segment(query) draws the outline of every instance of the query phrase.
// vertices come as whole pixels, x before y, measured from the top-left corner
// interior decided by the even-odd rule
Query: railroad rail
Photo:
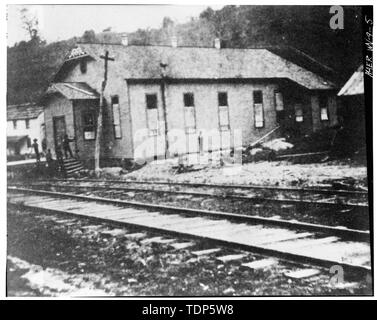
[[[323,206],[337,206],[346,209],[358,209],[363,210],[368,209],[368,192],[343,190],[315,189],[286,188],[282,187],[237,185],[220,185],[216,184],[171,182],[163,181],[154,182],[148,181],[84,179],[86,180],[62,179],[55,179],[53,180],[41,180],[31,183],[30,186],[40,186],[42,182],[44,186],[65,187],[71,187],[87,189],[99,189],[144,192],[164,193],[222,198],[226,197],[236,200],[245,200],[257,202],[274,202],[288,204],[297,204]],[[199,191],[192,191],[193,189],[201,188],[205,190]],[[148,187],[136,187],[132,185],[145,185]],[[183,190],[180,189],[182,186],[189,189]],[[326,195],[331,197],[322,197],[319,195]],[[273,193],[266,196],[266,192]],[[161,188],[156,188],[156,186],[164,186]],[[287,193],[291,193],[288,198]]]
[[[369,196],[367,191],[353,190],[344,190],[323,188],[313,187],[305,187],[301,188],[295,187],[289,187],[262,185],[229,184],[208,183],[200,182],[179,182],[166,180],[166,181],[139,180],[135,180],[105,179],[107,180],[99,179],[91,179],[85,178],[83,179],[55,179],[45,180],[43,179],[38,181],[58,181],[68,181],[95,182],[105,182],[109,183],[136,184],[163,185],[176,186],[199,187],[213,187],[226,189],[230,188],[232,189],[261,190],[285,191],[292,192],[312,192],[326,194],[339,194],[337,195],[345,194]]]
[[[30,209],[84,217],[92,219],[110,221],[116,224],[125,225],[172,235],[190,237],[196,239],[207,240],[230,247],[285,259],[292,261],[328,267],[339,265],[345,269],[358,272],[369,273],[371,269],[370,234],[366,231],[275,219],[212,211],[190,209],[97,197],[94,197],[42,190],[8,187],[8,205],[25,207]]]

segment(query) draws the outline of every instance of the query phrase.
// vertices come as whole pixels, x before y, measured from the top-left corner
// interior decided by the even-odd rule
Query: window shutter
[[[228,107],[219,107],[219,119],[220,129],[221,131],[230,129],[229,128],[229,120]]]
[[[258,104],[254,104],[254,108],[255,122],[255,126],[256,128],[260,128],[264,126],[263,109],[263,104],[259,103]]]
[[[120,117],[120,107],[119,103],[115,103],[117,104],[113,104],[113,118],[114,132],[115,138],[121,138],[121,134]]]
[[[158,129],[158,109],[149,109],[147,110],[148,124],[148,128],[152,130],[153,129]]]
[[[185,120],[186,132],[191,133],[191,132],[195,132],[196,127],[195,118],[195,108],[193,107],[186,107],[184,108]]]

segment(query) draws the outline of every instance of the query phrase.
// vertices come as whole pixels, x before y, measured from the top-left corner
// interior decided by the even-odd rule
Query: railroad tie
[[[277,264],[278,262],[277,260],[272,258],[270,258],[266,259],[258,260],[242,264],[241,267],[246,268],[257,270],[258,269],[265,269],[273,266]]]

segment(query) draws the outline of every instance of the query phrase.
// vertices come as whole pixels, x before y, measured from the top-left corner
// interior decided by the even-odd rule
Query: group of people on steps
[[[63,152],[66,159],[69,157],[73,158],[74,157],[70,146],[70,142],[73,142],[76,138],[70,139],[67,134],[64,135],[64,136],[61,144],[57,145],[55,150],[58,167],[61,171],[63,168]],[[48,149],[46,153],[46,161],[50,172],[55,171],[57,168],[56,168],[54,160],[52,156],[51,149]],[[34,150],[36,157],[37,163],[39,163],[41,154],[40,155],[37,139],[34,139],[33,142],[32,147]]]

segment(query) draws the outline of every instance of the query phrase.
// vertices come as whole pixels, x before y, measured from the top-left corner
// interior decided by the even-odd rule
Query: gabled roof
[[[364,79],[363,66],[362,64],[346,83],[339,92],[337,96],[342,96],[357,95],[364,94]]]
[[[60,82],[58,83],[52,83],[47,90],[46,95],[57,93],[59,93],[65,97],[70,100],[89,99],[98,99],[99,95],[96,91],[87,84],[83,82]]]
[[[7,121],[18,120],[33,119],[38,117],[43,111],[43,106],[39,105],[35,103],[25,103],[27,104],[11,105],[7,106]]]
[[[264,48],[252,49],[240,49],[226,48],[220,49],[212,48],[157,46],[137,46],[133,45],[127,46],[111,44],[79,44],[80,50],[77,52],[83,52],[83,56],[89,56],[100,62],[100,57],[108,49],[109,55],[116,60],[109,63],[109,68],[114,68],[123,74],[125,79],[161,79],[161,69],[160,64],[166,65],[166,77],[173,79],[263,79],[270,78],[289,79],[308,89],[318,90],[335,89],[335,85],[328,80],[275,54]],[[55,78],[59,82],[59,72]]]

